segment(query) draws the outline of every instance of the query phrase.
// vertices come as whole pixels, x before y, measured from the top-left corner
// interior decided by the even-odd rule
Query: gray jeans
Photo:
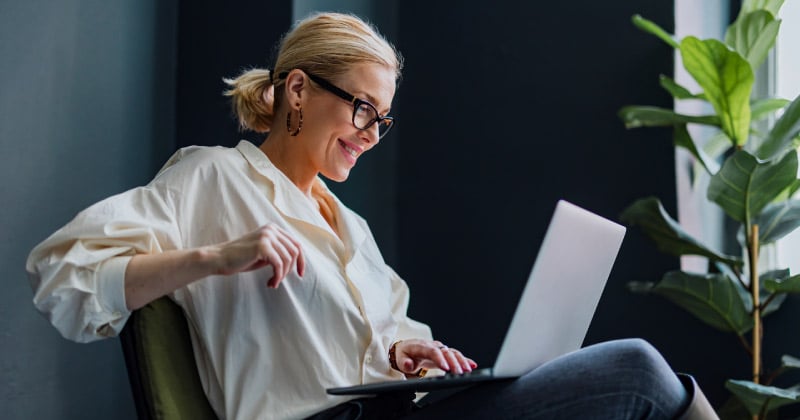
[[[405,420],[448,419],[642,419],[674,419],[685,409],[689,401],[686,390],[658,351],[642,339],[625,339],[596,344],[556,359],[515,380],[492,382],[469,387],[437,401],[427,404],[424,398],[418,406],[409,400],[413,394],[360,399],[347,402],[311,417],[315,420],[330,419],[344,420],[401,418]],[[428,397],[437,397],[435,392]]]

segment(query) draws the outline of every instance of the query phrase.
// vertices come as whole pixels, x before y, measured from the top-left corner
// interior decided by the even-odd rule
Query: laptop
[[[557,205],[498,355],[492,368],[477,369],[461,375],[452,374],[414,379],[389,381],[326,389],[329,395],[372,395],[405,391],[414,392],[426,392],[440,389],[461,387],[480,382],[516,378],[555,358],[579,349],[584,339],[626,231],[624,227],[561,199]]]

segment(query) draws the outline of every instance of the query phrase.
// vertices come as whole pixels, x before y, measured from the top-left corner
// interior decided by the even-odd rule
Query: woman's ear
[[[307,94],[308,79],[304,72],[298,69],[294,69],[287,75],[285,83],[285,92],[287,100],[287,103],[291,109],[296,109],[301,105]]]

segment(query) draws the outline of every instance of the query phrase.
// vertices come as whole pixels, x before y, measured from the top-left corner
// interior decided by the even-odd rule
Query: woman
[[[477,365],[462,353],[432,339],[430,328],[407,317],[408,287],[385,263],[364,220],[347,208],[326,188],[319,175],[338,182],[346,180],[357,160],[378,143],[394,123],[389,114],[401,68],[398,52],[372,28],[354,16],[330,13],[314,15],[300,22],[283,39],[274,70],[251,70],[227,82],[242,127],[269,134],[259,148],[244,140],[234,149],[190,147],[177,152],[150,184],[109,198],[90,207],[32,251],[27,264],[35,294],[34,303],[64,336],[75,341],[90,341],[117,335],[131,312],[166,294],[183,308],[192,327],[192,339],[201,379],[212,407],[222,419],[343,418],[440,417],[527,417],[672,418],[685,408],[690,397],[656,350],[638,339],[601,344],[557,360],[518,380],[475,387],[420,409],[408,397],[351,400],[326,395],[325,388],[417,376],[432,368],[459,373],[472,371]]]

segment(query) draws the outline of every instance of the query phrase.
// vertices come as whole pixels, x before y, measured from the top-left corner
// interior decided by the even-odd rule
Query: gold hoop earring
[[[302,128],[303,123],[303,119],[302,108],[298,105],[298,111],[299,115],[298,124],[297,128],[293,131],[291,128],[291,109],[287,114],[287,118],[286,122],[287,132],[289,132],[290,136],[297,136],[300,132]]]

